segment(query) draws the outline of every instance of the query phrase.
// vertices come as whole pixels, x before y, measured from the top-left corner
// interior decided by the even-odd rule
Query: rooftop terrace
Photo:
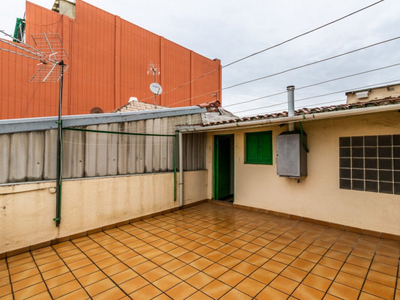
[[[240,209],[212,203],[204,203],[196,206],[129,224],[0,260],[0,299],[195,299],[400,299],[399,262],[400,242],[365,235],[263,213]]]

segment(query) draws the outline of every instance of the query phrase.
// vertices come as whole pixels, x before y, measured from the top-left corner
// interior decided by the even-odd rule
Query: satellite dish
[[[152,93],[156,95],[160,95],[162,92],[162,88],[160,84],[156,83],[151,83],[150,85],[150,89]]]

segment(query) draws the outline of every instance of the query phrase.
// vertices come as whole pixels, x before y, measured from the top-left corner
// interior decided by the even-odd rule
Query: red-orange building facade
[[[69,58],[66,63],[70,66],[64,76],[63,107],[63,115],[88,114],[95,107],[99,107],[105,112],[110,112],[127,103],[130,97],[136,97],[140,101],[154,104],[154,97],[149,88],[155,77],[147,74],[150,61],[159,66],[160,72],[156,79],[163,89],[163,94],[157,97],[157,104],[170,107],[187,106],[215,100],[221,100],[221,63],[219,59],[211,60],[120,18],[82,1],[76,0],[76,15],[74,19],[29,2],[26,5],[26,43],[33,45],[31,34],[42,33],[59,33]],[[58,114],[58,102],[59,84],[54,82],[34,83],[29,81],[38,68],[37,61],[0,50],[0,119],[53,116]],[[1,43],[3,48],[14,48]]]

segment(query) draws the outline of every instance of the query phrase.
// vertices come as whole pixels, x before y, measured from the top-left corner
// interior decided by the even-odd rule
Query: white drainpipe
[[[182,207],[183,205],[183,153],[182,132],[179,132],[179,136],[178,134],[179,140],[179,206]]]
[[[291,85],[292,86],[287,86],[288,96],[288,116],[289,118],[294,116],[294,92],[295,86]],[[289,131],[294,131],[295,127],[295,126],[294,122],[290,122],[289,125]]]
[[[299,115],[291,117],[284,117],[240,122],[217,125],[207,126],[195,128],[183,128],[179,131],[186,132],[198,132],[205,131],[210,132],[215,131],[226,130],[239,127],[246,128],[257,126],[269,125],[287,123],[291,122],[306,121],[327,119],[341,117],[346,117],[366,114],[400,110],[400,104],[394,104],[390,105],[380,106],[375,106],[363,108],[355,109],[348,109],[337,111],[327,112],[312,114]]]

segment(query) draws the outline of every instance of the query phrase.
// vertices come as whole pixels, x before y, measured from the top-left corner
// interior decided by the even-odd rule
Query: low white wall
[[[59,227],[55,227],[55,194],[49,191],[56,186],[54,182],[31,183],[0,186],[0,253],[6,252],[45,242],[132,219],[174,208],[179,206],[179,173],[178,177],[177,200],[174,202],[174,182],[173,173],[151,174],[64,181],[62,187],[61,223]],[[207,170],[201,171],[184,172],[184,205],[207,199]]]
[[[276,166],[276,136],[287,130],[287,126],[266,126],[255,129],[243,130],[222,131],[218,134],[235,134],[235,188],[234,203],[241,205],[275,211],[379,232],[400,235],[400,196],[380,193],[347,190],[339,188],[339,137],[352,136],[385,135],[399,134],[400,130],[399,112],[332,119],[328,120],[303,122],[303,127],[307,135],[308,147],[310,151],[307,156],[308,160],[308,176],[300,180],[278,177]],[[266,165],[244,164],[244,154],[245,132],[273,130],[273,144],[274,158],[273,165]],[[209,185],[212,187],[212,166],[213,136],[219,133],[209,133],[207,140],[207,168],[209,172]],[[211,187],[208,194],[211,195]]]

